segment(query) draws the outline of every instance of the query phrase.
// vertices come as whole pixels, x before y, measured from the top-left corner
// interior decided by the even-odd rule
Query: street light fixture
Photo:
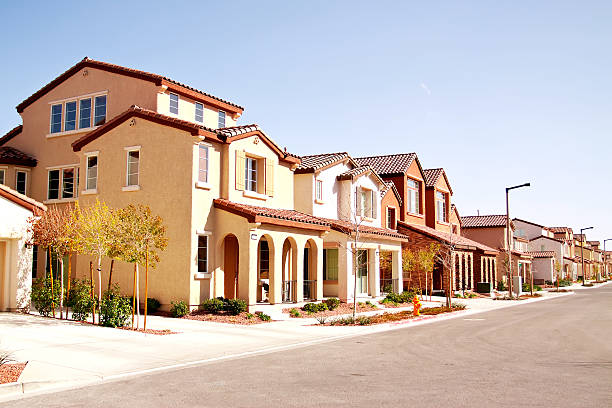
[[[595,228],[593,227],[585,227],[587,228],[582,228],[580,229],[581,241],[581,262],[583,278],[583,286],[587,285],[586,284],[586,273],[584,267],[584,257],[583,257],[585,237],[584,236],[583,231],[589,230]]]
[[[509,296],[512,300],[513,294],[512,289],[512,269],[511,250],[511,246],[513,242],[510,228],[509,207],[509,191],[520,188],[525,187],[529,187],[531,183],[526,183],[510,187],[506,187],[506,222],[507,238],[507,242],[506,249],[507,247],[508,265],[509,287]]]
[[[606,242],[608,241],[612,241],[612,238],[608,239],[603,240],[604,250],[604,265],[606,277],[608,277],[608,266],[607,259],[606,246]]]

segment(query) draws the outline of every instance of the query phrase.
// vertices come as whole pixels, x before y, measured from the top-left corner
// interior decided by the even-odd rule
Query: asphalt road
[[[566,297],[409,328],[330,342],[302,348],[154,374],[5,403],[9,407],[332,407],[612,407],[612,286],[605,286]]]

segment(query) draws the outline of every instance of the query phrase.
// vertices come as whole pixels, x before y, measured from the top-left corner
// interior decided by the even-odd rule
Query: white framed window
[[[338,281],[338,258],[339,250],[336,248],[329,248],[327,249],[323,249],[323,280]]]
[[[60,177],[61,177],[59,169],[48,170],[48,190],[47,199],[50,200],[55,199],[59,199],[60,189]]]
[[[203,122],[204,110],[204,105],[201,103],[196,102],[195,105],[195,121],[198,122],[202,123]]]
[[[77,115],[77,101],[70,101],[65,103],[64,131],[71,131],[76,129]]]
[[[387,207],[387,228],[390,229],[395,229],[396,227],[396,209],[393,207]]]
[[[361,188],[359,188],[357,196],[358,200],[357,207],[357,212],[360,216],[368,218],[376,218],[376,202],[375,191]]]
[[[98,154],[91,154],[86,157],[87,162],[86,164],[87,168],[86,169],[86,190],[97,190],[98,166]]]
[[[126,179],[126,186],[139,186],[139,170],[140,148],[126,148],[127,154]]]
[[[86,99],[81,99],[79,102],[79,128],[82,129],[91,127],[92,99],[88,98]]]
[[[15,190],[20,193],[26,195],[27,193],[27,171],[21,170],[17,170],[16,173],[16,181],[15,186],[16,186]]]
[[[179,112],[179,96],[176,94],[172,94],[171,92],[170,96],[169,109],[170,113],[174,114],[178,114]]]
[[[99,126],[105,123],[106,119],[107,98],[105,94],[94,98],[95,102],[94,115],[94,126]]]
[[[436,190],[436,220],[439,222],[448,222],[447,205],[446,194]]]
[[[225,112],[220,110],[218,113],[218,128],[223,128],[226,126],[225,122],[226,116]]]
[[[322,180],[315,180],[315,196],[316,200],[322,201],[323,199],[323,194],[322,192],[323,188],[323,184]]]
[[[6,169],[4,169],[0,168],[0,184],[5,184],[6,173]]]
[[[71,167],[72,168],[66,168],[62,170],[62,198],[65,199],[74,198],[75,174],[75,168]]]
[[[62,132],[62,118],[63,104],[55,104],[51,106],[50,133],[58,133]]]
[[[199,234],[197,237],[197,273],[208,273],[208,235],[203,235]]]
[[[257,192],[257,171],[258,173],[257,159],[249,157],[245,157],[245,189],[248,191]]]
[[[198,152],[199,156],[198,163],[198,181],[206,183],[208,182],[208,162],[209,146],[201,144],[198,147]]]
[[[78,185],[78,168],[75,166],[48,169],[48,183],[47,198],[48,200],[69,199],[76,197],[76,189]]]
[[[420,204],[419,206],[420,200],[420,183],[413,179],[407,178],[407,200],[406,202],[407,212],[415,214],[419,214],[420,208],[419,210]]]

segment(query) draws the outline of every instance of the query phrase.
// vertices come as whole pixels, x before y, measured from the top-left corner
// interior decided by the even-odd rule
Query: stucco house
[[[564,252],[562,266],[563,264],[563,276],[572,280],[576,280],[578,275],[578,268],[577,266],[579,261],[576,257],[574,236],[572,228],[568,227],[550,227],[549,230],[554,234],[554,238],[563,242],[564,242]]]
[[[451,198],[453,193],[445,171],[440,167],[435,169],[425,169],[423,172],[425,180],[425,217],[427,226],[438,230],[447,231],[452,228],[454,233],[458,233],[456,225],[451,226]]]
[[[47,209],[44,205],[26,196],[7,186],[0,183],[0,311],[11,311],[29,309],[32,278],[32,271],[36,266],[37,258],[33,258],[33,251],[29,242],[31,238],[28,228],[30,218]]]

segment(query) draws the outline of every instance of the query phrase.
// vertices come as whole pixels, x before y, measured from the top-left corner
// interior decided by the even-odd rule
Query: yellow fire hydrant
[[[418,297],[418,296],[415,295],[414,299],[413,297],[413,316],[418,316],[420,315],[419,310],[421,307],[421,303]]]

